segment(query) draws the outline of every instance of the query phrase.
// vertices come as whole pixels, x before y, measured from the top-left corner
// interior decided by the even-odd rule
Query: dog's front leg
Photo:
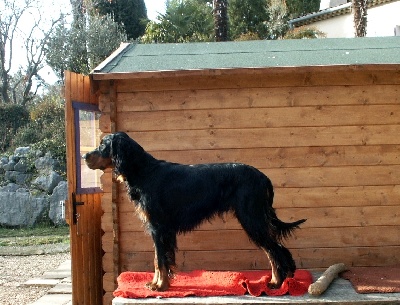
[[[169,280],[169,272],[166,266],[166,259],[165,248],[162,243],[160,237],[153,235],[154,244],[155,250],[155,254],[154,263],[155,271],[154,276],[152,281],[146,284],[147,288],[154,291],[164,291],[168,289],[170,285]]]
[[[158,261],[157,250],[155,250],[154,264],[154,268],[155,268],[153,280],[150,282],[146,283],[146,287],[151,290],[157,290],[157,284],[159,280],[160,275],[160,271],[158,265]]]

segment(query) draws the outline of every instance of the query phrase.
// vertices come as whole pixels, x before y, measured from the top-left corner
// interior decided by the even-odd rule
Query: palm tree
[[[213,0],[213,8],[214,20],[215,40],[218,41],[227,41],[228,39],[228,11],[227,9],[228,5],[228,1],[226,0]]]
[[[352,5],[354,13],[354,18],[355,36],[358,37],[365,37],[366,35],[367,21],[367,0],[352,0]]]

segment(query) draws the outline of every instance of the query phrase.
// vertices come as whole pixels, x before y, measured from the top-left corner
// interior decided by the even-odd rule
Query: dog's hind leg
[[[272,270],[272,278],[268,286],[271,288],[279,288],[286,277],[292,277],[296,268],[295,263],[289,250],[280,244],[275,235],[271,233],[269,220],[266,216],[262,209],[259,211],[257,206],[248,204],[250,205],[245,206],[241,205],[241,207],[235,209],[235,214],[244,229],[252,242],[265,251],[269,259]]]

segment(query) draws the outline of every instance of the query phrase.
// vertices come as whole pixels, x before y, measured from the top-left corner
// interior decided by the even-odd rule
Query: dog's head
[[[103,170],[107,168],[113,168],[114,166],[112,160],[112,143],[114,139],[115,135],[111,134],[104,137],[101,141],[99,146],[92,151],[89,152],[82,156],[86,163],[89,168],[94,170],[99,169]]]
[[[118,132],[113,134],[107,135],[101,140],[99,147],[90,152],[89,152],[82,156],[87,165],[90,169],[99,169],[104,170],[108,168],[113,168],[118,177],[121,175],[125,177],[128,172],[133,170],[144,161],[142,160],[145,153],[142,147],[133,140],[124,132]]]

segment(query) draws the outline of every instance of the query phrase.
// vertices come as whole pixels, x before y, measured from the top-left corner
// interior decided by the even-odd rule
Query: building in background
[[[297,28],[303,26],[312,26],[325,33],[327,38],[351,38],[355,36],[352,7],[351,0],[321,0],[320,11],[290,20],[289,23],[292,28]],[[367,37],[392,36],[400,36],[400,0],[368,0],[367,21]]]

